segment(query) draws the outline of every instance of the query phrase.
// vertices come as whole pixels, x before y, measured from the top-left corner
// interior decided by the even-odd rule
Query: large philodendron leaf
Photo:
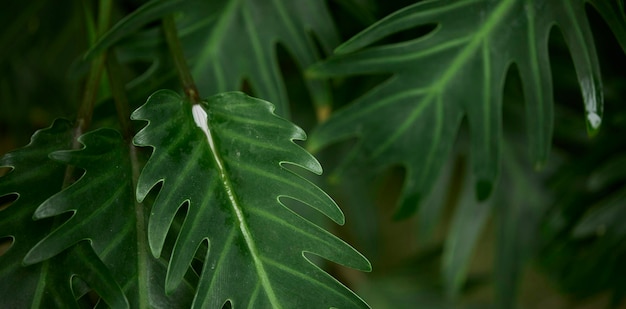
[[[599,67],[591,33],[585,14],[584,1],[516,0],[457,0],[451,1],[425,1],[407,7],[383,19],[339,47],[330,59],[311,68],[311,74],[325,76],[365,74],[392,74],[391,78],[321,125],[310,140],[312,149],[318,149],[335,141],[356,135],[360,137],[359,151],[366,153],[377,167],[403,163],[407,171],[398,217],[413,213],[421,199],[428,194],[455,140],[462,118],[467,116],[472,144],[472,159],[478,197],[482,200],[488,196],[498,174],[502,131],[501,116],[502,94],[506,73],[513,62],[517,65],[523,83],[530,151],[536,165],[540,166],[548,159],[553,123],[553,94],[547,43],[552,26],[559,26],[570,49],[582,90],[589,132],[597,131],[601,122],[603,98]],[[400,43],[373,47],[368,46],[389,35],[417,27],[436,25],[433,31],[422,37]]]
[[[95,252],[94,259],[102,260],[109,269],[112,275],[111,281],[121,286],[131,308],[175,308],[189,306],[194,289],[188,282],[166,297],[164,284],[168,261],[153,258],[148,248],[146,230],[147,211],[144,205],[136,202],[134,194],[133,178],[133,166],[138,164],[135,147],[125,142],[117,131],[109,129],[100,129],[81,136],[78,140],[85,146],[80,150],[54,151],[50,156],[55,160],[84,169],[85,173],[77,182],[46,200],[36,210],[33,217],[39,219],[56,216],[72,211],[74,215],[38,243],[25,257],[25,263],[30,264],[46,260],[84,240],[88,240]],[[120,304],[110,305],[118,309]]]
[[[138,146],[150,146],[155,150],[141,174],[137,188],[137,197],[141,201],[155,185],[162,184],[150,216],[148,227],[149,242],[154,255],[159,256],[170,225],[179,209],[186,207],[187,213],[172,254],[166,285],[168,290],[177,287],[202,242],[208,240],[208,249],[193,308],[220,308],[229,300],[234,308],[361,308],[367,306],[362,300],[304,257],[305,252],[360,270],[370,270],[369,262],[349,245],[295,213],[281,203],[280,199],[294,199],[310,206],[339,223],[345,222],[343,215],[335,203],[319,188],[282,165],[295,165],[319,174],[322,170],[318,162],[292,140],[305,140],[305,133],[299,128],[272,113],[273,105],[237,92],[217,95],[193,106],[174,92],[162,90],[152,95],[145,104],[133,113],[132,119],[148,121],[148,125],[136,135],[134,141]]]
[[[9,237],[13,240],[8,250],[0,256],[0,307],[5,308],[72,308],[78,306],[75,299],[81,296],[79,291],[72,287],[72,278],[76,276],[91,286],[110,306],[121,308],[125,305],[125,298],[117,284],[112,279],[106,267],[94,254],[93,250],[83,244],[76,245],[50,259],[38,264],[27,266],[23,265],[22,261],[29,250],[49,232],[53,226],[53,220],[33,221],[32,217],[39,205],[52,195],[61,189],[66,166],[50,159],[47,154],[57,150],[70,148],[72,144],[72,125],[66,120],[57,120],[51,127],[36,132],[27,146],[7,154],[0,158],[0,167],[10,167],[8,174],[0,177],[0,197],[14,194],[18,197],[7,208],[0,211],[0,238]]]
[[[152,75],[160,79],[172,72],[164,64],[169,56],[158,52],[156,46],[162,47],[163,39],[162,34],[154,29],[131,36],[142,26],[172,12],[173,7],[179,8],[178,31],[196,82],[203,93],[210,94],[241,89],[246,79],[256,96],[276,103],[278,115],[285,117],[289,116],[289,102],[277,55],[277,45],[281,44],[289,53],[300,68],[306,68],[320,59],[318,49],[327,54],[340,42],[324,0],[274,0],[270,1],[240,0],[207,1],[199,0],[156,0],[149,2],[118,23],[95,44],[88,54],[90,56],[118,43],[121,59],[132,61],[140,60],[152,62],[152,66],[142,78]],[[326,83],[316,80],[304,80],[315,104],[322,106],[330,104],[330,93]]]
[[[187,29],[193,30],[188,37],[183,37],[183,42],[192,57],[191,64],[198,87],[210,94],[226,91],[239,90],[244,79],[248,80],[256,96],[275,103],[277,107],[276,113],[286,118],[289,114],[287,92],[281,74],[276,51],[277,44],[283,45],[300,67],[304,69],[320,59],[312,35],[314,34],[324,52],[328,53],[338,44],[339,40],[325,2],[321,0],[302,0],[298,1],[286,0],[258,1],[254,0],[230,0],[223,3],[219,9],[209,2],[203,0],[182,16],[197,22],[190,24],[183,23],[180,31],[184,36]],[[314,103],[322,105],[330,103],[329,91],[326,85],[318,80],[306,80],[305,83],[309,89]],[[207,23],[207,14],[214,14]]]

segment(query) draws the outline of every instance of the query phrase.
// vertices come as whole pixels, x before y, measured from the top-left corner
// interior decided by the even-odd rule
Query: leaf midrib
[[[234,193],[234,188],[231,182],[225,167],[224,162],[213,138],[211,128],[207,123],[207,127],[203,128],[199,125],[198,126],[203,132],[207,138],[207,141],[219,175],[221,183],[239,223],[239,229],[245,241],[247,247],[250,252],[257,274],[265,291],[272,308],[282,308],[274,292],[263,264],[260,258],[250,230],[247,224],[242,208]],[[203,117],[207,116],[202,106],[194,105],[199,107],[204,113]],[[208,118],[204,120],[208,122]]]
[[[426,107],[434,102],[442,102],[442,100],[433,100],[439,98],[454,77],[456,72],[468,62],[473,54],[481,47],[481,43],[491,34],[496,25],[498,25],[506,15],[505,12],[509,10],[514,2],[514,0],[505,0],[498,5],[483,26],[465,48],[453,59],[451,63],[438,80],[434,82],[430,88],[431,92],[424,100],[425,102],[417,106],[416,110],[409,115],[408,119],[398,126],[400,129],[395,131],[395,133],[383,144],[374,151],[375,156],[379,155],[396,141],[409,128],[411,123],[413,123]],[[429,150],[429,157],[433,155],[434,147]],[[439,128],[434,132],[439,132]]]

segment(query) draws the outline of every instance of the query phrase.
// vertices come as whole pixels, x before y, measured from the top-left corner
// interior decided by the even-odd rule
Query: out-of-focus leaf
[[[376,21],[376,17],[375,13],[378,4],[372,0],[335,0],[339,5],[343,6],[346,11],[354,16],[354,17],[365,25],[370,25]]]
[[[150,1],[136,12],[118,23],[94,48],[99,50],[118,41],[121,61],[135,61],[150,62],[151,66],[141,80],[145,80],[149,76],[166,76],[170,73],[164,65],[167,56],[157,51],[163,48],[163,40],[157,28],[130,36],[138,27],[163,14],[168,7],[178,5],[178,31],[198,88],[204,94],[214,94],[226,91],[240,90],[245,79],[249,84],[256,96],[276,103],[278,114],[284,117],[289,116],[289,103],[276,52],[276,44],[282,44],[300,68],[305,68],[320,60],[320,52],[327,54],[338,44],[339,40],[325,2],[318,0],[304,0],[295,2],[290,0],[260,1],[249,0],[205,1],[196,0],[184,1]],[[327,83],[317,80],[304,80],[314,105],[326,106],[332,103]]]
[[[584,216],[572,232],[574,238],[581,238],[597,236],[602,236],[608,232],[613,236],[626,236],[626,227],[621,222],[621,218],[626,217],[626,189],[619,193],[606,198]]]
[[[377,276],[373,274],[356,287],[357,292],[367,297],[366,301],[374,308],[427,308],[431,309],[438,308],[446,309],[493,308],[494,306],[488,302],[469,298],[452,300],[446,297],[440,274],[440,265],[443,246],[437,245],[432,247],[428,247],[382,276]],[[487,276],[480,275],[471,277],[463,286],[463,292],[470,292],[474,289],[485,285],[489,283]]]
[[[0,258],[0,303],[3,308],[44,307],[77,307],[75,299],[81,296],[72,294],[71,277],[77,276],[90,285],[110,306],[121,308],[128,306],[120,288],[113,280],[106,266],[98,259],[93,258],[95,254],[88,246],[80,245],[72,247],[49,260],[36,265],[24,266],[22,261],[29,250],[51,230],[53,220],[33,221],[32,217],[39,205],[53,194],[60,190],[65,170],[65,165],[51,160],[47,154],[57,150],[70,148],[72,143],[72,125],[66,120],[56,120],[51,127],[36,132],[27,146],[7,154],[0,159],[0,166],[9,167],[13,170],[0,178],[0,196],[18,194],[17,199],[9,205],[7,209],[0,211],[0,237],[11,237],[13,242],[10,248]]]
[[[541,220],[550,203],[549,197],[540,185],[542,183],[540,175],[533,171],[526,168],[529,164],[525,158],[523,151],[513,147],[520,146],[506,142],[503,151],[505,159],[503,163],[501,180],[503,185],[494,192],[493,200],[494,206],[494,218],[496,223],[495,256],[494,272],[493,276],[496,295],[495,299],[496,307],[501,309],[518,307],[517,300],[522,274],[530,259],[537,251]]]
[[[602,196],[592,206],[581,219],[572,232],[574,238],[580,238],[609,235],[607,236],[621,238],[626,237],[626,226],[622,223],[622,219],[626,214],[626,174],[626,156],[618,156],[609,160],[599,167],[591,174],[587,183],[588,187],[591,192],[601,192]]]
[[[445,243],[442,265],[442,272],[446,293],[453,298],[457,297],[466,279],[468,269],[476,244],[484,229],[492,209],[493,205],[492,199],[482,202],[476,201],[472,193],[471,178],[471,174],[467,172],[463,186],[463,192],[451,223],[451,227]]]
[[[192,71],[199,88],[204,93],[209,94],[240,89],[244,78],[248,81],[255,95],[276,104],[276,114],[288,118],[289,108],[286,88],[282,79],[276,52],[276,45],[281,44],[289,53],[300,68],[305,68],[320,60],[318,49],[327,54],[340,42],[324,0],[302,0],[298,1],[286,0],[259,1],[253,0],[226,0],[218,7],[205,1],[198,1],[196,6],[185,12],[182,17],[180,30],[185,48],[191,58]],[[319,106],[329,105],[331,98],[326,83],[318,80],[304,80],[313,103]]]
[[[453,307],[442,294],[435,290],[427,289],[422,289],[415,287],[415,283],[411,280],[404,278],[386,277],[388,278],[373,278],[363,283],[357,291],[368,296],[367,302],[374,308],[388,308],[407,309],[418,308],[441,309],[451,309]]]
[[[169,295],[165,295],[164,281],[167,268],[167,261],[153,259],[148,248],[146,229],[147,210],[143,204],[136,203],[132,179],[135,150],[125,142],[117,131],[109,129],[102,129],[85,134],[78,139],[85,146],[79,150],[53,152],[50,156],[58,161],[85,169],[84,175],[75,183],[45,201],[35,212],[34,219],[40,219],[55,216],[71,211],[75,214],[42,240],[26,255],[25,262],[30,264],[45,260],[83,240],[88,240],[96,254],[109,268],[113,277],[123,289],[131,308],[168,308],[189,306],[193,293],[193,287],[187,282]]]
[[[611,297],[611,306],[618,307],[626,295],[626,280],[622,274],[626,271],[623,261],[626,257],[626,246],[624,240],[626,232],[623,226],[624,206],[626,202],[626,172],[624,164],[625,143],[616,142],[616,137],[624,132],[626,115],[623,105],[619,99],[624,92],[618,92],[614,102],[607,100],[612,111],[599,135],[592,140],[574,140],[567,145],[568,149],[572,149],[568,155],[572,157],[555,172],[550,183],[553,191],[558,198],[544,220],[541,238],[541,250],[536,260],[543,270],[564,293],[577,300],[582,300],[603,292]]]
[[[598,11],[609,25],[621,47],[626,54],[626,10],[623,0],[588,0]]]
[[[189,2],[185,0],[154,0],[146,3],[142,6],[119,21],[109,30],[102,36],[98,40],[89,50],[84,56],[84,60],[88,60],[94,55],[103,51],[117,43],[122,39],[134,33],[142,27],[169,14],[172,14],[178,10],[180,10],[185,3]]]
[[[27,144],[32,133],[37,129],[47,127],[59,115],[71,115],[77,104],[77,84],[66,78],[68,69],[73,60],[84,51],[85,45],[82,16],[79,5],[58,5],[58,3],[41,0],[4,2],[0,14],[0,78],[0,134],[14,138],[17,145]]]
[[[293,212],[279,201],[285,198],[294,199],[314,208],[338,223],[344,223],[343,215],[337,206],[321,189],[282,166],[286,164],[298,166],[318,174],[322,172],[321,166],[312,156],[292,141],[305,139],[305,133],[297,127],[272,113],[273,107],[270,103],[238,93],[220,94],[193,106],[174,92],[158,91],[149,98],[148,102],[133,113],[132,119],[149,121],[147,125],[134,138],[135,145],[151,147],[155,150],[141,173],[136,193],[140,201],[157,183],[163,183],[150,215],[148,230],[150,248],[155,256],[159,256],[169,227],[178,210],[185,205],[188,209],[171,257],[166,286],[169,291],[178,286],[201,243],[206,240],[209,244],[200,281],[193,304],[194,308],[220,308],[228,299],[234,308],[302,308],[314,305],[321,307],[357,308],[368,307],[364,302],[334,279],[307,260],[305,252],[360,270],[370,270],[370,265],[366,259],[344,242]]]
[[[336,113],[313,133],[310,143],[312,149],[318,149],[338,140],[353,136],[360,137],[359,150],[370,157],[369,163],[374,167],[401,164],[407,167],[407,175],[397,217],[410,215],[430,190],[454,142],[462,117],[468,118],[472,149],[472,160],[478,198],[482,200],[488,197],[498,174],[502,131],[501,116],[502,89],[508,68],[514,62],[518,67],[524,87],[524,96],[527,101],[526,116],[530,150],[535,166],[541,166],[546,161],[551,143],[553,110],[552,85],[547,42],[552,25],[559,26],[571,51],[583,95],[589,132],[593,133],[600,127],[603,105],[602,83],[592,36],[585,14],[584,1],[465,0],[461,1],[424,1],[407,7],[383,19],[346,42],[336,50],[336,55],[310,69],[310,74],[316,76],[371,74],[394,74],[390,78],[343,110]],[[370,47],[374,43],[390,35],[425,25],[435,25],[434,30],[424,36],[400,43]]]

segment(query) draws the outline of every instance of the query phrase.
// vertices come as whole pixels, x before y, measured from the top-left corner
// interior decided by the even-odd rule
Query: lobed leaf
[[[226,91],[240,90],[246,79],[255,95],[277,104],[277,113],[286,118],[289,114],[289,102],[277,55],[277,45],[281,43],[302,69],[321,59],[320,51],[328,54],[340,42],[324,0],[303,0],[296,2],[288,0],[257,1],[251,0],[202,1],[155,0],[148,2],[117,24],[89,51],[87,57],[107,47],[118,45],[122,60],[130,61],[148,61],[153,64],[140,79],[145,80],[152,76],[158,76],[152,82],[157,84],[172,74],[165,65],[170,57],[156,50],[164,46],[161,33],[152,29],[137,33],[139,28],[163,16],[175,6],[178,11],[178,31],[198,88],[204,93],[213,94]],[[328,84],[318,80],[304,80],[315,105],[323,106],[329,105],[331,100]]]
[[[343,215],[333,200],[320,189],[283,165],[295,165],[319,174],[322,170],[318,162],[308,153],[294,143],[295,139],[303,140],[306,134],[299,128],[272,113],[273,107],[270,103],[249,97],[241,93],[226,93],[215,96],[193,107],[176,93],[169,91],[158,91],[151,96],[146,103],[132,114],[132,119],[149,121],[135,137],[134,144],[153,148],[153,154],[141,173],[137,187],[137,197],[141,202],[154,186],[162,184],[150,215],[148,226],[149,244],[155,257],[161,255],[166,235],[176,213],[183,207],[187,207],[187,214],[175,244],[168,271],[166,287],[170,290],[177,287],[201,244],[207,240],[208,248],[193,308],[220,308],[228,300],[234,308],[301,308],[310,306],[349,308],[368,307],[364,302],[341,284],[309,261],[305,252],[360,270],[370,270],[370,264],[363,256],[338,238],[303,218],[282,204],[281,200],[287,198],[296,200],[316,209],[338,223],[344,223]]]
[[[324,0],[303,0],[299,1],[283,0],[262,1],[248,0],[229,0],[218,8],[203,1],[182,16],[194,22],[189,24],[182,22],[180,32],[183,36],[183,44],[191,56],[192,71],[199,88],[210,94],[226,91],[239,90],[244,80],[248,80],[253,91],[256,96],[275,103],[277,114],[284,117],[289,116],[289,102],[285,85],[281,73],[276,52],[277,45],[281,44],[289,53],[300,68],[306,68],[320,59],[318,49],[325,53],[330,53],[331,49],[338,45],[339,39]],[[305,80],[305,84],[314,103],[318,105],[329,105],[331,100],[328,86],[324,82],[317,80]],[[207,23],[207,14],[212,14]],[[320,43],[318,47],[314,39]]]
[[[425,1],[409,6],[386,17],[337,48],[336,55],[310,69],[310,74],[316,76],[368,74],[393,74],[388,80],[358,99],[350,106],[338,112],[314,132],[310,142],[311,148],[317,150],[333,142],[352,136],[360,137],[359,151],[370,157],[369,162],[377,167],[399,164],[406,166],[407,174],[397,216],[401,218],[412,213],[423,198],[428,194],[454,143],[462,118],[467,116],[472,148],[472,160],[478,200],[488,198],[499,172],[502,132],[502,92],[507,71],[513,63],[519,68],[526,101],[526,118],[530,150],[536,167],[542,166],[549,154],[553,124],[553,94],[547,42],[552,26],[559,26],[571,51],[584,100],[588,130],[592,134],[599,129],[603,108],[603,98],[599,67],[591,33],[585,14],[584,1],[463,0],[459,1]],[[377,41],[390,35],[424,25],[437,25],[433,31],[424,36],[400,43],[370,47]]]
[[[36,132],[27,146],[7,154],[0,158],[0,166],[12,168],[8,174],[0,177],[0,197],[16,193],[18,197],[5,209],[0,211],[0,237],[10,237],[13,241],[12,245],[0,258],[0,306],[5,308],[40,307],[77,307],[76,299],[83,295],[73,293],[71,279],[75,276],[80,278],[91,286],[110,306],[120,308],[127,307],[126,300],[120,288],[112,278],[107,268],[95,255],[91,248],[82,244],[66,247],[47,257],[45,262],[33,265],[23,265],[22,261],[29,250],[53,229],[53,221],[33,221],[32,217],[37,207],[49,197],[61,189],[66,165],[50,160],[48,154],[56,150],[70,148],[72,144],[72,125],[67,120],[56,120],[51,127]]]
[[[118,282],[127,298],[126,308],[167,308],[188,306],[193,292],[193,287],[187,282],[169,295],[165,295],[164,281],[168,262],[164,260],[153,259],[148,249],[146,233],[146,207],[135,202],[133,180],[133,165],[137,164],[134,148],[124,141],[117,131],[110,129],[100,129],[86,134],[77,139],[84,145],[83,149],[53,152],[50,156],[57,161],[83,168],[85,172],[79,180],[64,190],[49,198],[38,207],[34,214],[35,219],[57,216],[67,212],[73,212],[72,216],[37,244],[24,259],[25,263],[30,264],[45,260],[86,239],[95,252],[94,259],[103,261],[110,270],[112,276],[111,281]]]

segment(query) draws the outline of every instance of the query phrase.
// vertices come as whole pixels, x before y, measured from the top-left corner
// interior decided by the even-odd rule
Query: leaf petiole
[[[185,59],[184,53],[179,39],[173,15],[169,15],[163,19],[163,29],[168,47],[175,63],[176,68],[182,83],[185,94],[192,104],[196,104],[200,102],[200,98],[199,93]]]

